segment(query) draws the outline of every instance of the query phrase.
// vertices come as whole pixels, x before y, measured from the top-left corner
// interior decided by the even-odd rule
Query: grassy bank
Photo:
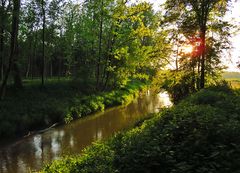
[[[232,90],[225,86],[219,86],[203,90],[187,98],[172,108],[164,111],[158,114],[151,119],[146,121],[140,126],[126,132],[118,134],[111,139],[105,142],[99,142],[88,148],[84,152],[82,156],[67,157],[46,166],[42,172],[62,172],[66,173],[71,172],[105,172],[150,172],[173,173],[239,173],[240,171],[240,111],[240,92]]]
[[[232,88],[236,89],[240,89],[240,79],[229,79],[225,80],[232,86]]]
[[[104,110],[107,107],[118,105],[128,104],[138,93],[142,89],[147,85],[137,81],[131,82],[124,88],[117,90],[99,93],[83,94],[90,91],[84,90],[71,81],[67,80],[61,81],[54,80],[46,83],[45,88],[39,88],[39,83],[32,81],[25,84],[26,87],[22,90],[16,90],[10,87],[4,100],[0,102],[0,138],[20,136],[26,134],[30,131],[36,131],[48,127],[57,122],[68,122],[95,112]]]
[[[229,82],[229,84],[233,87],[231,88],[240,89],[240,73],[238,72],[226,72],[222,74],[223,79]]]

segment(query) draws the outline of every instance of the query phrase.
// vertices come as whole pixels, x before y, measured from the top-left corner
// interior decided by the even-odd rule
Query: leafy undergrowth
[[[94,172],[98,173],[117,172],[150,172],[173,173],[240,173],[240,167],[240,97],[239,93],[231,90],[225,87],[212,87],[201,91],[184,100],[177,105],[158,114],[149,120],[145,121],[142,125],[127,132],[118,134],[110,140],[103,142],[97,142],[92,146],[87,148],[81,156],[69,156],[56,161],[46,166],[42,172],[52,173],[57,172]]]
[[[137,81],[131,82],[124,88],[107,92],[91,94],[86,95],[82,93],[82,89],[73,84],[68,80],[63,81],[50,81],[46,83],[45,88],[39,88],[39,83],[33,81],[26,84],[24,90],[16,90],[12,88],[9,88],[6,97],[3,101],[0,101],[0,138],[20,136],[32,131],[42,129],[58,122],[69,122],[74,119],[82,117],[95,112],[104,110],[107,107],[111,106],[127,104],[132,101],[133,98],[137,96],[139,90],[143,89],[147,85]]]
[[[94,94],[88,96],[84,96],[75,98],[74,99],[68,112],[65,117],[65,121],[68,122],[74,120],[72,119],[80,118],[94,112],[101,111],[102,111],[107,107],[115,106],[120,105],[128,105],[132,100],[138,96],[139,92],[139,90],[143,90],[148,86],[138,81],[135,81],[130,83],[125,87],[118,90],[113,90],[113,91]]]

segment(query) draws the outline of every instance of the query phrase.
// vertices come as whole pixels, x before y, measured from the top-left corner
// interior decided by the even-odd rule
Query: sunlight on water
[[[161,102],[161,105],[164,107],[171,107],[173,105],[171,101],[168,93],[166,92],[162,92],[158,94],[160,98]]]

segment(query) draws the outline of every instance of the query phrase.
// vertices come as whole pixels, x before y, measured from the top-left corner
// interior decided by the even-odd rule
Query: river
[[[108,138],[116,132],[130,127],[137,121],[150,113],[159,112],[159,108],[170,106],[171,104],[167,93],[153,94],[149,91],[147,92],[132,102],[132,103],[125,107],[117,107],[108,109],[103,112],[100,112],[75,121],[69,124],[53,128],[45,132],[45,133],[33,135],[16,141],[4,146],[0,147],[0,173],[21,173],[30,172],[30,170],[40,170],[44,164],[65,155],[74,154],[79,154],[83,148],[90,145],[94,141]]]

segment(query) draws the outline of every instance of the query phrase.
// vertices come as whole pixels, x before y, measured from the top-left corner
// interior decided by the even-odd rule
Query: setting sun
[[[185,54],[188,54],[193,52],[193,46],[191,45],[186,45],[181,48],[181,52]]]

